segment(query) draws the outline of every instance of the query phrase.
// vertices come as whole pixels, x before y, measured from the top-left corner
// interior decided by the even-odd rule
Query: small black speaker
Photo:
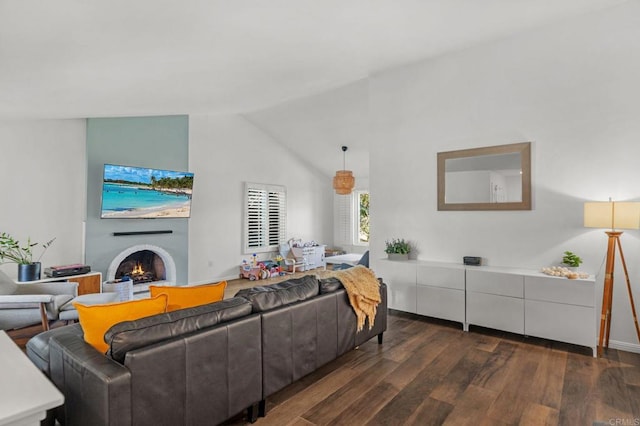
[[[476,266],[480,266],[481,264],[481,257],[471,256],[465,256],[464,255],[463,260],[464,265]]]

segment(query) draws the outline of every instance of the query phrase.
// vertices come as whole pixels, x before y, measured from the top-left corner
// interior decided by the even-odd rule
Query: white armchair
[[[41,323],[44,330],[48,330],[50,321],[58,320],[60,308],[77,296],[78,283],[72,282],[26,283],[16,283],[0,270],[0,330],[7,330],[19,328]]]

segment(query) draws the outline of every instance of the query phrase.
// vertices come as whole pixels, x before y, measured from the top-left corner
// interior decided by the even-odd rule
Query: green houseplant
[[[18,264],[18,281],[32,281],[40,278],[40,259],[48,248],[53,242],[55,238],[48,241],[42,245],[43,251],[34,262],[33,255],[33,248],[39,245],[39,243],[32,242],[29,236],[26,244],[22,244],[7,233],[4,232],[0,234],[0,263],[9,263],[13,262]]]
[[[579,267],[582,262],[583,262],[581,258],[575,254],[570,251],[565,251],[563,255],[562,262],[565,265],[569,267],[575,268]]]
[[[388,258],[394,260],[404,260],[408,259],[408,255],[412,249],[409,243],[403,239],[395,238],[390,240],[385,241],[386,246],[385,251],[388,255]]]

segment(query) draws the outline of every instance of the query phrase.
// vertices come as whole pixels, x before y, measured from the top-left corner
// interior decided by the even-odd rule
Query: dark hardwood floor
[[[474,327],[469,333],[462,332],[460,325],[391,311],[382,346],[374,339],[268,398],[266,417],[259,419],[256,425],[478,425],[640,425],[640,354],[609,349],[603,358],[593,359],[590,349]],[[246,420],[238,417],[227,423],[231,425],[246,424]]]

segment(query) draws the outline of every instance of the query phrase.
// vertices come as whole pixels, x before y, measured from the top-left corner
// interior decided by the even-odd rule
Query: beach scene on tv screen
[[[193,183],[193,173],[105,164],[104,171],[101,218],[162,218],[189,217]]]

